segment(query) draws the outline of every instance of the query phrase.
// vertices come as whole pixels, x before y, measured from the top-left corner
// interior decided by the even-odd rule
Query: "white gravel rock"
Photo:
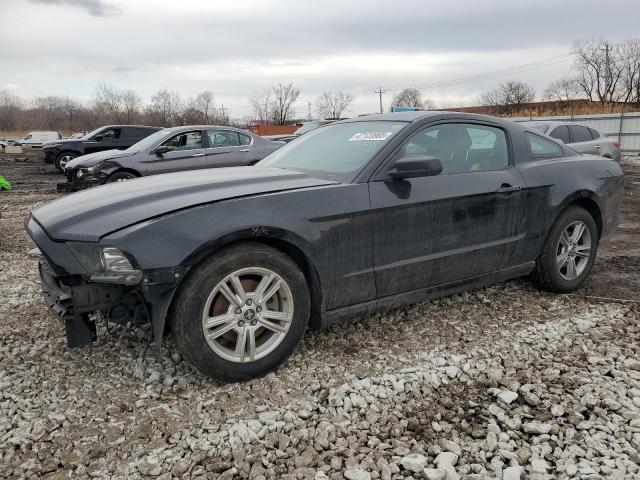
[[[421,472],[425,467],[427,463],[428,459],[423,455],[417,453],[412,453],[401,458],[400,462],[404,469],[417,473]]]

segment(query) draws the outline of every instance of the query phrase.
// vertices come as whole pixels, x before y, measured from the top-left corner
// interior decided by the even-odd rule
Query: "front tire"
[[[303,274],[292,259],[278,250],[258,243],[245,243],[227,249],[207,259],[194,268],[182,285],[171,309],[171,329],[176,344],[181,353],[206,375],[225,381],[242,381],[261,376],[276,368],[286,360],[304,334],[309,320],[310,305],[308,285]]]
[[[582,286],[590,272],[596,257],[599,239],[597,227],[591,214],[583,208],[576,206],[571,206],[562,213],[553,226],[546,239],[541,253],[536,262],[536,267],[534,271],[534,277],[540,287],[554,292],[565,293],[574,291]]]
[[[62,152],[55,158],[54,163],[56,170],[60,173],[64,173],[66,165],[72,160],[78,157],[77,153],[71,152]]]

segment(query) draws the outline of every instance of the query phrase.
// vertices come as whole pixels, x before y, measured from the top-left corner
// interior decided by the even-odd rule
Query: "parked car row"
[[[271,141],[246,131],[229,127],[192,125],[155,130],[152,134],[123,150],[112,149],[97,151],[105,142],[105,138],[95,141],[95,136],[76,142],[82,146],[96,151],[74,159],[69,158],[72,154],[67,145],[55,147],[59,152],[55,158],[63,157],[69,161],[64,164],[67,181],[58,185],[58,192],[75,191],[98,185],[123,181],[150,175],[197,169],[252,165],[285,144]],[[106,127],[108,132],[119,131],[119,135],[114,141],[122,143],[129,130],[138,130],[143,127],[126,127]]]
[[[279,148],[255,166],[213,169],[152,176],[66,196],[34,209],[24,223],[41,254],[40,269],[46,304],[65,321],[68,346],[90,345],[96,340],[96,315],[121,324],[150,322],[156,343],[169,331],[183,356],[208,375],[227,380],[246,380],[276,369],[292,352],[308,327],[319,328],[349,316],[362,315],[383,307],[396,306],[530,274],[541,288],[556,292],[571,292],[582,286],[591,270],[600,241],[616,229],[623,192],[623,173],[616,161],[600,156],[586,155],[528,125],[480,115],[445,112],[410,112],[375,115],[337,122],[316,129]],[[184,161],[217,165],[219,152],[252,153],[237,162],[248,164],[271,148],[268,141],[234,129],[204,126],[159,130],[116,158],[99,159],[82,174],[108,180],[124,163],[132,160],[143,175],[146,168],[173,168],[167,156],[191,154]],[[66,167],[84,169],[81,157]]]

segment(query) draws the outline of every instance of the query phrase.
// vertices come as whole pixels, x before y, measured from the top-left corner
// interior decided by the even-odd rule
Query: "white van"
[[[24,137],[14,142],[15,145],[20,145],[24,146],[27,145],[32,147],[36,147],[41,146],[45,143],[60,140],[63,138],[60,132],[50,131],[34,131],[29,133]]]

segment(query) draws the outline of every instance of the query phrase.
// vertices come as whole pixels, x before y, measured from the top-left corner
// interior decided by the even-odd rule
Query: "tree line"
[[[97,85],[89,101],[81,102],[67,96],[38,96],[29,102],[7,89],[0,89],[0,131],[51,130],[71,132],[86,131],[105,124],[145,124],[165,127],[192,124],[219,124],[245,127],[252,122],[287,124],[298,118],[294,106],[300,95],[300,89],[291,82],[284,84],[280,83],[250,96],[249,101],[253,112],[252,116],[232,120],[227,110],[222,105],[218,106],[213,93],[207,89],[192,97],[184,98],[175,90],[163,88],[155,92],[146,104],[135,90],[119,88],[107,82]],[[607,104],[622,102],[640,106],[640,39],[612,42],[602,39],[576,41],[571,48],[574,59],[571,76],[552,81],[542,92],[541,99],[560,102],[581,99]],[[499,114],[507,114],[536,100],[538,96],[534,88],[525,81],[511,79],[480,95],[477,104],[492,107]],[[350,93],[325,91],[315,101],[316,118],[342,118],[348,111],[355,97]],[[418,88],[405,88],[393,97],[391,105],[424,109],[435,109],[435,102],[425,97]]]

